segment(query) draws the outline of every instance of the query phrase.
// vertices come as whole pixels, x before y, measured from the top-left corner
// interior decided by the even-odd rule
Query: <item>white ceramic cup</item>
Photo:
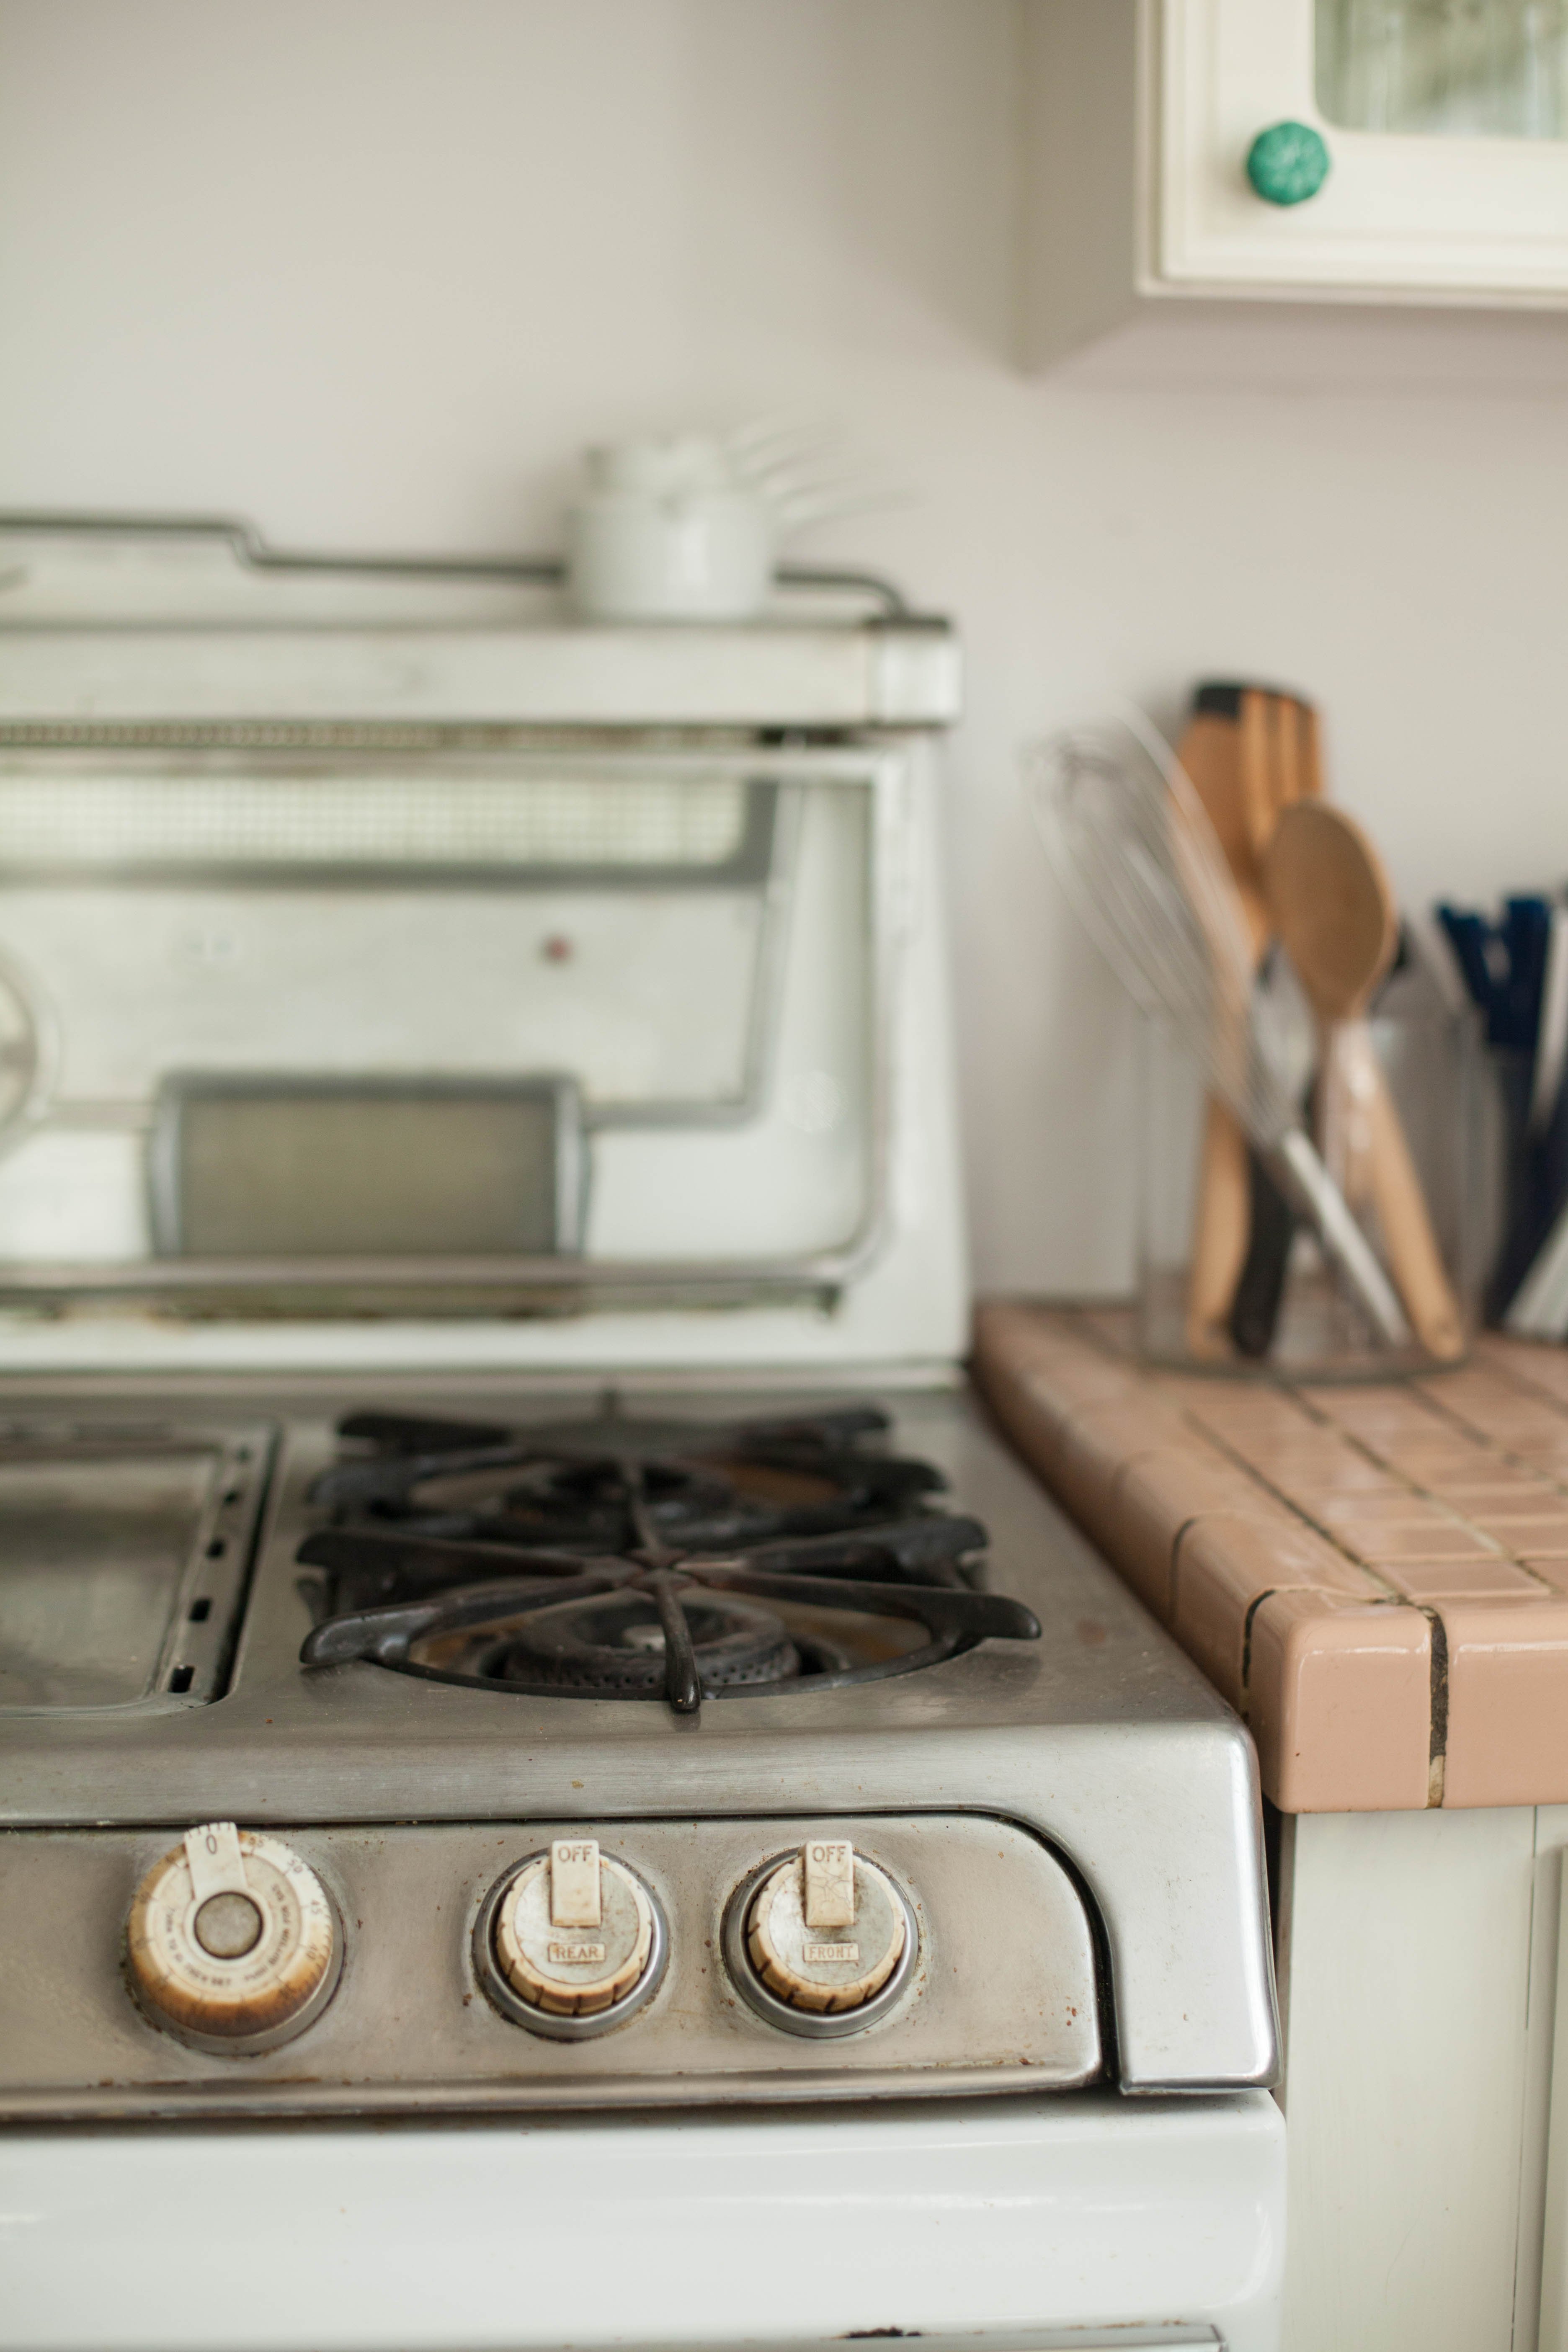
[[[714,441],[690,436],[673,441],[621,444],[588,451],[588,490],[567,516],[568,593],[579,613],[590,619],[622,622],[740,620],[755,616],[768,602],[776,554],[777,524],[772,507],[760,493],[734,480],[723,449]]]

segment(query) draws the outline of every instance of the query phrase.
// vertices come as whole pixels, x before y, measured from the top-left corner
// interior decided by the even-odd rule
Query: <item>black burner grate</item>
[[[932,1506],[945,1481],[931,1465],[873,1450],[888,1419],[873,1406],[848,1406],[802,1418],[702,1423],[626,1418],[611,1404],[595,1417],[524,1431],[366,1412],[339,1424],[351,1451],[317,1480],[311,1497],[333,1515],[299,1550],[320,1620],[300,1653],[310,1667],[363,1660],[427,1679],[533,1695],[665,1700],[679,1714],[695,1713],[704,1697],[840,1687],[915,1671],[988,1638],[1037,1639],[1039,1624],[1025,1607],[979,1590],[986,1536],[980,1523]]]
[[[671,1545],[700,1550],[880,1525],[918,1507],[945,1483],[933,1465],[871,1450],[864,1441],[886,1430],[887,1417],[872,1407],[851,1405],[800,1420],[753,1419],[711,1423],[625,1417],[611,1405],[597,1415],[524,1432],[376,1412],[354,1413],[340,1423],[340,1435],[363,1449],[324,1473],[312,1495],[340,1517],[389,1522],[450,1539],[617,1553],[640,1546],[652,1535]]]

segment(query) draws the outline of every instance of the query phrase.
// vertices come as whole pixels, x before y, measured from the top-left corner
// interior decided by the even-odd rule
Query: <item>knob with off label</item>
[[[233,1822],[212,1822],[192,1830],[150,1870],[136,1891],[127,1927],[127,1967],[132,1992],[153,2021],[200,2048],[239,2053],[270,2049],[300,2033],[321,2013],[335,1988],[343,1949],[337,1914],[319,1878],[299,1854],[277,1838],[237,1830]]]
[[[757,1979],[773,1997],[791,2009],[826,2019],[865,2010],[887,1991],[912,1946],[913,1932],[906,1901],[885,1873],[855,1851],[847,1841],[816,1838],[764,1874],[749,1901],[744,1922],[745,1952]]]
[[[595,1838],[569,1838],[521,1864],[490,1899],[489,1950],[479,1957],[494,1997],[498,1977],[507,2013],[546,2032],[598,2021],[618,2023],[652,1993],[662,1968],[665,1948],[662,1925],[649,1891],[626,1864],[603,1855]]]

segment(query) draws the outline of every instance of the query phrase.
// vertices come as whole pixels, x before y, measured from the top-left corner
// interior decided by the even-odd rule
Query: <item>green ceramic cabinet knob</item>
[[[1292,206],[1312,198],[1321,187],[1331,169],[1331,158],[1324,140],[1316,129],[1298,121],[1285,120],[1261,131],[1249,148],[1246,161],[1247,176],[1258,197],[1279,206]]]

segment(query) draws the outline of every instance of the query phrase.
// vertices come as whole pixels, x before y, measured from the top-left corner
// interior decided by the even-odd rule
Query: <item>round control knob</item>
[[[1255,193],[1267,203],[1288,208],[1312,199],[1323,185],[1331,168],[1330,152],[1321,133],[1312,126],[1293,121],[1280,121],[1259,132],[1249,147],[1246,160],[1246,174]]]
[[[210,1823],[192,1831],[149,1871],[136,1892],[128,1921],[128,1968],[132,1991],[154,2021],[200,2047],[239,2053],[271,2048],[302,2032],[321,2012],[334,1990],[342,1958],[342,1937],[335,1911],[320,1880],[298,1854],[278,1839],[236,1829],[233,1823]]]
[[[745,1921],[745,1949],[758,1978],[773,1996],[795,2010],[834,2016],[864,2008],[887,1986],[905,1952],[910,1932],[904,1902],[884,1872],[839,1841],[814,1841],[764,1876],[751,1900]]]
[[[592,2017],[626,2000],[647,1977],[655,1953],[656,1921],[650,1898],[632,1872],[616,1861],[600,1856],[595,1841],[567,1841],[525,1864],[507,1886],[494,1913],[494,1960],[505,1983],[521,2002],[553,2018]],[[579,1873],[575,1901],[563,1900],[561,1888],[569,1866]],[[563,1856],[584,1857],[569,1865]]]

